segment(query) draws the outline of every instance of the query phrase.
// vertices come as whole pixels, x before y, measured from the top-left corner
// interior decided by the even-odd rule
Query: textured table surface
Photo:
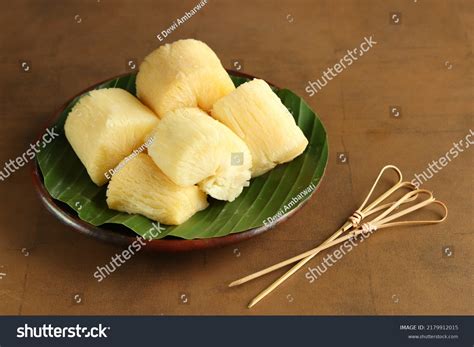
[[[312,284],[305,278],[306,269],[298,273],[252,310],[245,308],[248,301],[282,272],[276,273],[232,290],[225,287],[230,281],[310,248],[327,238],[361,202],[379,169],[387,163],[397,164],[410,180],[447,152],[473,129],[474,95],[473,73],[474,7],[470,1],[362,1],[339,0],[335,1],[236,1],[210,1],[203,9],[171,33],[163,42],[192,37],[205,41],[216,51],[225,66],[258,76],[302,95],[323,120],[329,134],[330,156],[325,178],[315,197],[293,218],[264,235],[230,247],[186,254],[161,254],[139,253],[100,284],[92,277],[97,266],[106,264],[120,248],[77,234],[46,211],[33,189],[29,167],[24,167],[0,184],[0,314],[180,314],[474,314],[473,199],[473,149],[466,148],[422,186],[448,204],[451,213],[445,224],[381,231],[339,261]],[[0,165],[22,154],[57,109],[71,96],[99,81],[130,70],[129,60],[138,63],[146,54],[161,44],[156,36],[199,2],[195,1],[18,1],[2,1],[0,41],[1,102]],[[377,44],[311,98],[304,90],[308,81],[315,80],[370,35]],[[319,256],[308,265],[315,266],[323,260]],[[340,153],[346,154],[345,164],[338,160]]]

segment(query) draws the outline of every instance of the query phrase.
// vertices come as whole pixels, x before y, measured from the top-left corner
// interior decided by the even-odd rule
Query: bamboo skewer
[[[397,167],[390,165],[386,165],[380,172],[363,203],[349,219],[346,223],[323,243],[330,242],[338,237],[343,233],[358,225],[363,219],[369,215],[380,211],[394,204],[396,202],[389,203],[376,207],[381,202],[387,198],[398,189],[406,187],[414,188],[414,186],[406,182],[402,182],[403,177],[401,172]],[[310,261],[319,251],[317,247],[304,253],[264,269],[235,281],[229,284],[229,287],[237,286],[259,277],[307,257],[311,257],[306,261]],[[392,169],[398,174],[398,180],[394,186],[378,198],[366,208],[365,207],[383,174],[387,169]],[[354,217],[355,216],[359,216],[360,218]]]
[[[309,261],[321,251],[320,246],[315,248],[298,255],[274,265],[242,278],[233,282],[229,284],[229,287],[237,286],[276,270],[305,258]],[[325,244],[332,241],[337,238],[341,235],[349,230],[354,227],[352,222],[348,221],[335,233],[322,244]],[[367,216],[380,211],[396,203],[394,202],[382,205],[370,212],[365,214]],[[411,199],[410,201],[406,201],[403,203],[407,203],[415,199]]]
[[[237,286],[276,270],[287,265],[297,262],[299,262],[259,294],[249,303],[248,308],[252,307],[266,296],[313,258],[322,251],[329,248],[365,233],[384,228],[407,225],[440,223],[447,218],[447,208],[445,204],[437,200],[433,197],[432,193],[426,190],[416,189],[410,182],[402,182],[402,173],[398,168],[392,165],[386,165],[380,172],[364,201],[361,205],[341,228],[319,246],[289,259],[232,282],[229,287]],[[439,204],[444,208],[445,212],[444,216],[438,220],[405,221],[388,223],[433,203]],[[367,206],[366,206],[383,174],[388,169],[394,170],[397,174],[399,179],[392,187]],[[395,192],[403,188],[407,188],[412,189],[398,200],[380,205],[384,201]],[[412,206],[392,214],[390,214],[402,205],[416,200],[420,194],[428,195],[428,198]],[[379,211],[384,211],[369,222],[362,223],[369,216]],[[345,236],[340,236],[347,232]]]
[[[252,307],[275,289],[288,278],[302,267],[318,253],[323,250],[356,237],[363,233],[371,232],[380,229],[404,225],[427,224],[434,224],[443,222],[447,217],[448,210],[444,203],[435,199],[432,195],[432,193],[426,190],[415,190],[408,193],[384,212],[373,220],[371,222],[365,223],[359,228],[347,234],[329,242],[324,243],[315,249],[316,250],[314,254],[303,259],[254,298],[248,303],[248,308]],[[436,220],[408,221],[389,223],[391,221],[413,212],[429,205],[435,203],[440,205],[444,208],[445,212],[444,216],[440,219]],[[408,199],[414,195],[418,195],[420,193],[424,193],[429,195],[429,198],[417,204],[392,215],[388,216],[390,213],[402,204]]]
[[[351,228],[351,224],[349,222],[345,222],[347,223],[329,238],[321,245],[315,248],[296,256],[289,259],[276,264],[252,274],[237,280],[229,284],[229,287],[232,287],[240,285],[274,271],[288,265],[305,258],[311,259],[313,255],[317,254],[325,248],[320,248],[324,245],[331,242],[343,233]]]
[[[274,282],[268,287],[257,295],[254,299],[252,299],[248,305],[248,309],[252,307],[277,287],[298,270],[305,264],[312,259],[312,256],[303,258],[296,266],[295,266],[288,271]],[[357,232],[358,233],[352,232],[344,236],[342,236],[334,240],[327,242],[325,242],[313,250],[315,255],[322,251],[340,243],[348,240],[359,235],[364,232],[362,229]]]

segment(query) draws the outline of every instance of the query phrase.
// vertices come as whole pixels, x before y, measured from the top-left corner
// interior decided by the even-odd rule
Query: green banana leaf
[[[172,236],[184,239],[199,239],[223,236],[244,231],[272,223],[271,217],[281,218],[308,200],[323,175],[327,162],[328,150],[326,132],[320,120],[302,99],[289,90],[273,88],[275,92],[293,115],[298,125],[309,140],[309,144],[304,153],[289,163],[278,166],[266,174],[252,180],[249,187],[233,202],[225,202],[208,198],[210,204],[208,208],[196,214],[186,222],[178,226],[160,226],[160,233],[153,233],[157,239]],[[65,203],[77,212],[79,218],[95,226],[111,223],[121,224],[142,236],[150,236],[149,230],[154,229],[153,221],[136,213],[132,215],[108,209],[106,202],[106,186],[98,187],[91,181],[84,167],[69,144],[64,134],[64,123],[71,109],[80,97],[77,97],[65,108],[54,125],[59,136],[38,153],[37,160],[44,179],[45,188],[53,198]],[[116,87],[124,89],[136,95],[135,85],[136,73],[118,77],[99,85],[96,89]],[[230,75],[236,87],[249,79]]]

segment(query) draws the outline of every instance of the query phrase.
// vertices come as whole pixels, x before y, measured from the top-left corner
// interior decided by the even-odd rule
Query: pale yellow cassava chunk
[[[136,148],[142,145],[149,134],[160,120],[155,114],[130,93],[122,89],[116,88],[94,90],[82,97],[69,114],[65,124],[65,133],[69,142],[86,169],[93,182],[100,186],[107,182],[106,172],[113,168]]]
[[[133,214],[137,213],[164,224],[173,225],[177,225],[184,222],[197,212],[204,209],[208,206],[206,199],[206,195],[196,186],[181,187],[172,182],[154,163],[148,155],[141,153],[126,163],[121,170],[114,174],[108,186],[107,193],[107,205],[112,209]]]
[[[213,197],[220,200],[233,201],[249,183],[252,160],[249,150],[245,143],[228,128],[198,108],[182,108],[168,113],[161,119],[153,134],[153,142],[147,151],[157,165],[172,181],[181,186],[186,186],[198,184],[200,188]]]
[[[206,111],[210,110],[215,101],[231,92],[235,87],[216,54],[203,42],[191,39],[177,41],[160,47],[148,55],[140,66],[136,81],[137,93],[138,97],[161,117],[167,112],[184,107],[199,107]]]
[[[227,126],[241,138],[249,147],[253,159],[252,177],[258,176],[272,169],[278,164],[291,161],[305,150],[308,141],[288,110],[266,82],[258,78],[241,85],[234,91],[216,102],[212,110],[212,116]]]

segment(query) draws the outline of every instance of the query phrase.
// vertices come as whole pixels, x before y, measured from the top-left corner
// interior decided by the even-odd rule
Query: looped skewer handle
[[[324,242],[329,242],[335,239],[345,232],[351,229],[351,228],[359,226],[362,221],[368,216],[393,205],[395,202],[380,205],[380,203],[384,201],[395,192],[400,189],[407,187],[411,189],[417,189],[414,185],[409,182],[403,182],[403,176],[400,170],[395,165],[388,165],[382,168],[363,202],[351,217],[350,216],[344,225],[339,229],[329,238]],[[366,206],[382,177],[387,170],[391,170],[395,171],[398,177],[398,181],[389,189],[381,195],[366,207]],[[307,262],[318,253],[308,254],[308,259],[305,261]],[[282,265],[286,262],[276,264],[280,267],[287,265],[288,264]],[[263,270],[259,275],[264,275]],[[416,199],[415,195],[412,199]],[[277,268],[273,268],[272,272]],[[247,280],[253,279],[251,277]],[[230,286],[235,283],[234,281]],[[409,203],[409,200],[405,201]],[[295,257],[290,259],[295,259]],[[244,283],[242,282],[238,284]]]
[[[368,222],[363,224],[358,228],[351,231],[344,236],[340,237],[328,244],[320,250],[326,249],[338,244],[346,241],[352,238],[356,238],[361,235],[366,235],[374,232],[381,229],[399,226],[403,226],[425,224],[437,224],[443,222],[447,218],[448,212],[447,206],[442,202],[438,200],[432,199],[428,199],[414,206],[417,206],[417,208],[405,213],[408,209],[403,211],[404,213],[397,216],[396,218],[400,217],[427,206],[431,204],[437,204],[443,207],[444,213],[441,218],[432,220],[404,221],[393,223],[386,223],[385,225],[382,219],[378,224],[376,223]]]
[[[394,186],[371,203],[365,210],[368,211],[372,210],[376,206],[378,205],[395,191],[397,190],[402,183],[403,179],[402,173],[396,166],[392,165],[388,165],[383,167],[379,173],[375,181],[365,199],[361,205],[356,211],[363,211],[365,207],[372,195],[375,189],[382,177],[385,172],[390,169],[396,171],[398,178],[398,180]]]
[[[405,185],[406,182],[402,182],[403,176],[400,170],[396,166],[392,165],[388,165],[382,168],[367,195],[365,199],[358,209],[348,218],[348,224],[355,227],[360,225],[361,222],[370,214],[374,212],[374,208],[383,201],[395,191],[401,187],[401,185]],[[367,207],[365,207],[370,199],[376,187],[384,174],[386,170],[392,170],[396,172],[398,177],[398,181],[387,191],[375,200]]]
[[[422,189],[418,189],[404,195],[401,199],[381,214],[375,218],[371,222],[379,228],[386,228],[390,227],[423,224],[434,224],[443,222],[447,218],[448,210],[446,205],[442,202],[435,199],[430,191]],[[441,219],[437,220],[401,221],[390,223],[390,222],[434,203],[443,207],[445,213]],[[411,200],[413,196],[418,196],[424,194],[428,195],[428,198],[414,205],[393,214],[391,214],[393,211],[408,200]]]

